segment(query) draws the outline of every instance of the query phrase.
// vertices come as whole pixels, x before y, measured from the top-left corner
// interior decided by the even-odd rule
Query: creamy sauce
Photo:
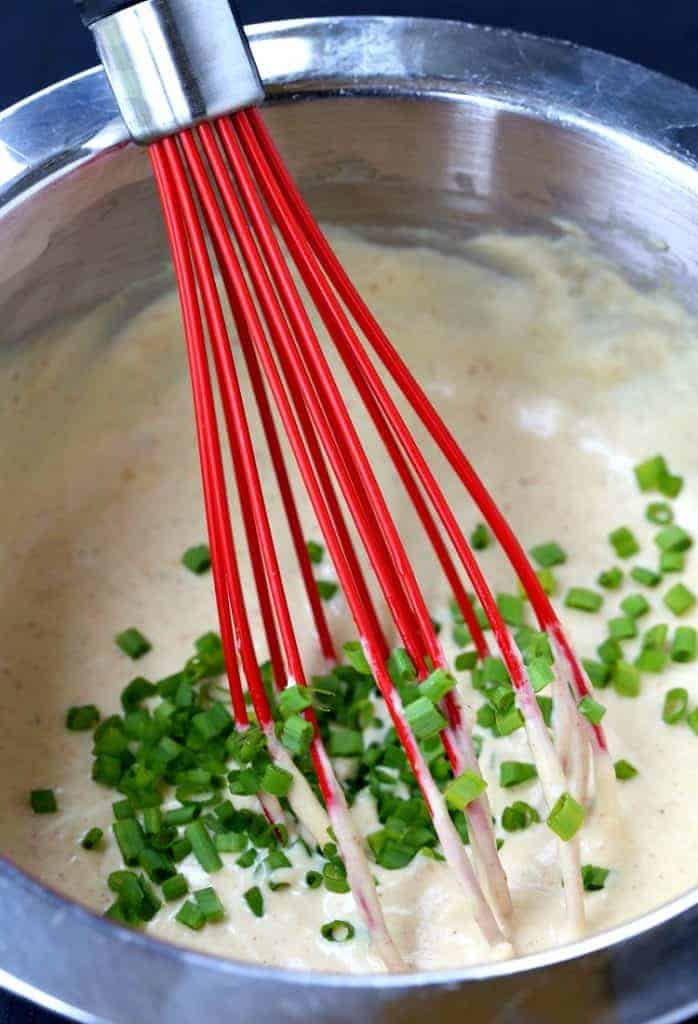
[[[78,842],[89,826],[110,827],[112,793],[90,782],[90,734],[68,734],[63,725],[66,707],[94,700],[105,714],[118,710],[118,693],[134,674],[158,678],[180,667],[195,637],[216,624],[210,577],[194,577],[179,566],[181,551],[205,536],[190,398],[176,303],[169,296],[115,334],[104,312],[0,365],[3,393],[12,395],[0,413],[2,475],[0,605],[3,639],[0,655],[0,851],[57,889],[102,912],[111,901],[105,877],[121,863],[111,836],[103,853],[85,852]],[[573,232],[557,241],[492,236],[473,242],[468,262],[425,249],[384,248],[332,231],[333,244],[371,306],[453,428],[525,545],[556,538],[571,556],[556,572],[561,585],[593,586],[598,571],[618,562],[605,538],[612,527],[627,523],[641,539],[643,552],[629,564],[657,565],[652,535],[631,470],[635,461],[661,450],[688,484],[675,504],[676,520],[690,530],[698,523],[698,421],[693,414],[698,367],[697,326],[669,296],[634,290]],[[693,706],[698,699],[695,665],[671,665],[661,676],[644,675],[640,698],[626,699],[604,690],[607,728],[614,758],[626,757],[640,768],[640,778],[619,785],[620,828],[610,831],[592,817],[582,832],[582,862],[613,868],[604,891],[585,895],[589,932],[640,915],[698,882],[698,823],[694,803],[698,739],[685,724],[671,728],[660,721],[664,693],[673,686],[686,686]],[[194,888],[213,883],[227,909],[227,919],[194,935],[173,920],[179,903],[166,905],[148,929],[164,939],[241,959],[335,971],[379,971],[351,895],[306,891],[301,880],[313,863],[302,855],[277,880],[300,880],[287,891],[266,894],[267,915],[254,919],[240,897],[257,879],[228,862],[211,880],[190,856],[180,866]],[[405,871],[374,870],[388,925],[408,965],[426,969],[484,961],[491,955],[467,912],[465,896],[446,866],[417,857]],[[516,949],[526,954],[564,942],[564,908],[555,841],[541,825],[507,836],[501,855],[514,899]],[[531,759],[522,730],[503,740],[485,739],[481,762],[495,816],[516,798],[545,810],[538,781],[503,792],[495,782],[500,759]],[[607,596],[600,615],[563,610],[563,620],[580,654],[593,657],[608,618],[626,593],[644,588],[627,584]],[[284,538],[280,544],[290,601],[309,672],[320,668],[305,603]],[[431,608],[445,621],[447,592],[421,539],[410,548]],[[135,667],[115,648],[112,636],[135,624],[153,641],[153,650]],[[404,536],[419,537],[393,472],[382,467],[381,480]],[[481,564],[495,589],[513,590],[511,574],[495,547],[482,553]],[[54,786],[61,813],[37,817],[27,808],[28,789]],[[349,919],[357,928],[355,941],[332,945],[319,937],[322,922]],[[444,474],[446,492],[468,530],[480,518],[453,480]],[[339,640],[355,636],[340,597],[328,607]],[[353,811],[363,833],[377,826],[371,801],[360,797]],[[643,591],[656,609],[640,625],[679,621],[661,610],[659,591]],[[695,554],[682,579],[698,589]],[[306,506],[302,507],[307,536],[318,534]],[[270,480],[269,462],[259,446],[262,477]],[[272,521],[283,523],[273,486]],[[482,701],[464,685],[463,696],[474,708]],[[252,607],[255,636],[262,637],[257,609]],[[376,465],[381,457],[376,439],[369,440]],[[626,645],[632,661],[639,643]]]

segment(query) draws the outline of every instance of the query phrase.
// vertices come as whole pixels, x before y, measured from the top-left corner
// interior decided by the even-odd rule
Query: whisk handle
[[[94,23],[125,9],[137,5],[131,0],[74,0],[84,23],[87,27],[91,27]]]
[[[263,87],[246,38],[231,0],[75,0],[82,19],[92,32],[106,73],[128,130],[135,141],[145,144],[243,108],[260,104],[264,97]]]

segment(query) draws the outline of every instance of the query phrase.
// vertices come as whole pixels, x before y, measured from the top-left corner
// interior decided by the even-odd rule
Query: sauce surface
[[[181,552],[205,537],[188,379],[175,299],[170,295],[115,333],[109,310],[11,357],[0,369],[3,391],[12,398],[1,410],[3,501],[0,506],[0,605],[4,639],[0,657],[0,851],[52,886],[101,912],[111,903],[105,876],[122,865],[112,838],[100,854],[84,851],[78,841],[92,825],[109,830],[113,795],[90,781],[91,735],[68,733],[63,724],[68,705],[95,702],[105,715],[117,711],[119,691],[137,673],[156,679],[177,669],[189,654],[194,637],[217,626],[210,575],[195,577],[180,567]],[[674,505],[676,521],[691,531],[698,519],[698,421],[693,414],[698,367],[697,325],[673,299],[659,292],[637,291],[573,232],[557,240],[492,236],[472,242],[468,261],[429,250],[381,247],[340,231],[330,231],[332,244],[381,322],[465,448],[526,548],[554,538],[568,551],[568,562],[555,570],[562,595],[569,585],[594,587],[597,573],[619,562],[607,541],[608,531],[625,524],[636,532],[643,550],[630,564],[656,566],[653,532],[633,476],[632,465],[661,450],[687,483]],[[618,786],[623,821],[612,837],[591,818],[582,833],[582,861],[612,868],[605,889],[585,896],[590,933],[633,918],[698,883],[698,819],[694,804],[698,738],[685,724],[669,727],[660,720],[664,694],[674,686],[687,687],[692,708],[698,699],[695,665],[670,664],[662,675],[643,675],[641,695],[633,700],[602,691],[612,755],[637,765],[640,777]],[[194,889],[213,883],[227,910],[227,919],[194,935],[173,920],[179,903],[167,904],[148,928],[163,939],[241,959],[330,971],[379,971],[350,895],[307,891],[301,881],[312,862],[300,859],[283,876],[299,883],[267,897],[267,915],[256,920],[242,901],[242,892],[258,881],[230,863],[211,880],[190,856],[180,866]],[[466,910],[464,897],[446,866],[419,856],[404,871],[375,870],[389,927],[409,965],[426,969],[484,961],[490,954]],[[501,854],[515,903],[515,945],[521,954],[560,944],[564,931],[564,906],[553,836],[543,825],[507,835]],[[446,623],[448,594],[393,474],[383,465],[378,440],[365,430],[370,455],[411,553],[431,610]],[[621,598],[642,590],[654,606],[641,628],[661,622],[695,625],[695,614],[677,620],[660,604],[668,579],[654,592],[630,583],[605,596],[604,611],[596,616],[563,608],[562,617],[579,655],[592,657]],[[265,450],[259,445],[259,464],[268,492],[290,599],[309,672],[321,670]],[[480,760],[496,817],[515,798],[544,810],[537,781],[503,792],[496,783],[500,759],[530,760],[523,730],[503,739],[485,738]],[[134,666],[112,644],[115,632],[135,624],[153,643],[153,651]],[[495,546],[479,558],[494,589],[514,591],[512,575]],[[450,475],[443,473],[445,491],[468,531],[481,518]],[[55,787],[60,813],[35,817],[27,806],[29,789]],[[320,938],[320,925],[336,917],[356,925],[355,940],[335,945]],[[330,622],[340,641],[356,636],[340,596],[329,605]],[[372,801],[360,797],[353,810],[363,832],[377,827]],[[260,661],[266,658],[257,608],[250,597]],[[683,582],[698,590],[698,571],[690,552]],[[318,535],[311,516],[301,501],[307,537]],[[482,700],[463,681],[463,695],[474,709]],[[441,633],[450,660],[455,653],[448,627]]]

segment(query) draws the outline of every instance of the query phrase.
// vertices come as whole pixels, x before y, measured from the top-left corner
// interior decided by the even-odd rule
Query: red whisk
[[[217,607],[236,726],[248,728],[243,678],[273,761],[294,775],[290,799],[299,818],[323,844],[330,824],[352,889],[377,951],[391,970],[405,969],[385,925],[368,861],[310,706],[302,711],[313,733],[309,751],[328,815],[276,735],[274,718],[257,662],[239,571],[240,551],[247,546],[276,686],[307,686],[267,508],[268,497],[258,472],[255,444],[208,241],[215,257],[270,455],[322,654],[335,662],[334,644],[317,591],[272,409],[277,412],[360,637],[364,653],[430,813],[444,856],[465,890],[483,936],[492,945],[504,944],[510,929],[511,903],[471,737],[458,693],[447,681],[439,705],[446,723],[441,736],[454,776],[473,788],[465,808],[473,857],[472,864],[416,738],[387,665],[391,649],[342,508],[348,511],[382,601],[387,605],[396,633],[422,681],[449,670],[406,550],[289,268],[296,269],[408,495],[481,656],[489,652],[463,581],[467,577],[485,614],[510,677],[549,808],[586,804],[592,754],[596,802],[612,799],[613,773],[602,729],[581,717],[576,703],[591,691],[588,681],[526,555],[456,441],[356,291],[318,227],[283,164],[258,112],[252,108],[222,117],[188,117],[192,126],[153,141],[149,150],[167,225],[180,295],[190,367]],[[388,376],[417,415],[490,526],[520,580],[553,653],[554,740],[545,725],[528,671],[444,493],[383,379]],[[559,840],[560,860],[571,935],[580,935],[585,921],[577,834]],[[211,371],[213,367],[242,515],[242,534],[231,520]],[[277,800],[265,798],[264,809],[270,821],[281,823],[283,813]]]

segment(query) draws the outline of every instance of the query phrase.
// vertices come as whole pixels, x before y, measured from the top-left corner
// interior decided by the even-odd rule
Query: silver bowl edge
[[[252,1021],[263,1007],[277,1020],[354,1020],[359,1013],[366,1021],[421,1020],[428,1011],[454,1021],[464,1007],[483,1020],[554,1020],[562,1007],[571,1021],[679,1021],[698,1008],[698,980],[690,948],[698,930],[698,889],[634,921],[571,946],[500,964],[398,977],[346,977],[264,968],[186,951],[110,925],[86,909],[58,895],[0,857],[0,984],[47,1007],[85,1021],[188,1020],[237,1004],[236,1020]],[[309,99],[316,95],[364,94],[458,96],[471,94],[501,106],[611,136],[636,159],[670,163],[672,176],[694,184],[698,158],[698,94],[689,87],[619,59],[557,41],[452,22],[423,19],[340,17],[279,22],[249,27],[251,43],[272,99]],[[61,177],[128,141],[102,70],[97,67],[51,87],[0,114],[0,216]],[[68,950],[75,972],[67,971],[59,950]]]

